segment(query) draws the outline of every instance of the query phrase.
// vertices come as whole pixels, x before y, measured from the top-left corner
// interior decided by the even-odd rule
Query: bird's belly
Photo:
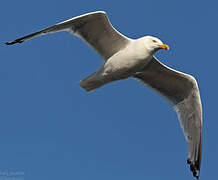
[[[108,74],[112,75],[118,79],[121,79],[126,78],[132,75],[133,73],[138,72],[143,70],[145,66],[149,63],[152,58],[152,57],[137,58],[137,56],[129,56],[125,55],[127,56],[118,56],[113,57],[106,62],[104,66],[104,75],[108,75]]]

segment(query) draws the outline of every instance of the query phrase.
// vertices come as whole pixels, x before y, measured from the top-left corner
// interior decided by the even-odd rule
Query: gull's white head
[[[163,42],[159,39],[155,37],[150,36],[146,36],[142,38],[144,44],[147,50],[153,54],[154,53],[158,50],[161,49],[169,50],[169,46],[165,44],[163,44]]]

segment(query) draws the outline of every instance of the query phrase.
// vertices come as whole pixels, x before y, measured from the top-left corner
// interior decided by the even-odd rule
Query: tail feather
[[[80,87],[84,88],[85,90],[89,92],[92,91],[97,90],[95,89],[99,88],[108,82],[110,82],[105,80],[107,79],[104,79],[102,75],[101,70],[98,71],[92,74],[86,78],[79,82]]]

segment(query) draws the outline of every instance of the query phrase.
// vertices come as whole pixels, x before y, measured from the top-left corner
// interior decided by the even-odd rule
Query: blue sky
[[[102,63],[98,55],[81,41],[75,37],[63,32],[37,38],[22,44],[7,47],[3,43],[81,14],[98,10],[106,11],[114,27],[129,38],[136,38],[146,35],[152,35],[158,37],[171,47],[171,51],[162,51],[157,53],[157,57],[165,64],[175,69],[192,75],[198,80],[203,107],[203,156],[201,170],[201,179],[211,179],[216,177],[218,156],[217,132],[218,126],[216,105],[218,87],[217,83],[217,35],[218,29],[217,20],[218,14],[216,1],[169,1],[105,1],[99,0],[85,1],[61,0],[45,1],[41,0],[35,1],[19,0],[21,1],[2,1],[0,9],[1,22],[0,71],[0,171],[17,172],[24,172],[23,179],[40,180],[46,179],[103,180],[146,180],[174,179],[181,180],[193,178],[186,161],[187,157],[187,145],[175,113],[168,103],[154,92],[133,79],[129,79],[109,84],[93,93],[87,93],[77,85],[79,81],[98,69]]]

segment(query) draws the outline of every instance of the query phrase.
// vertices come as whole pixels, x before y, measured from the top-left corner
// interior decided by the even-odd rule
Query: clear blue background
[[[87,93],[77,85],[79,81],[98,69],[102,62],[97,54],[77,38],[67,33],[63,32],[37,38],[24,43],[8,47],[3,43],[81,14],[98,10],[106,11],[114,27],[129,38],[136,38],[146,35],[156,36],[171,47],[171,51],[162,51],[157,53],[157,57],[165,64],[175,69],[191,74],[198,80],[203,107],[203,155],[200,179],[212,179],[217,178],[218,147],[217,94],[217,67],[218,63],[217,52],[217,37],[218,27],[217,22],[218,14],[216,1],[187,0],[183,1],[168,0],[148,1],[131,1],[75,0],[49,1],[41,0],[33,1],[29,0],[9,1],[1,1],[0,14],[1,19],[0,72],[0,171],[20,171],[25,173],[24,179],[29,180],[58,180],[62,179],[83,180],[132,180],[193,179],[192,175],[186,162],[187,156],[187,145],[175,113],[168,103],[154,92],[133,79],[129,79],[109,84],[93,93]]]

